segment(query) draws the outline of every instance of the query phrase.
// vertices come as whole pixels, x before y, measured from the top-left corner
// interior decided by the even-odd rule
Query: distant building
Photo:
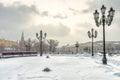
[[[24,37],[24,33],[22,31],[21,40],[19,42],[19,50],[21,51],[25,51],[26,49]]]
[[[18,46],[18,45],[17,41],[13,41],[2,39],[0,39],[0,45],[4,45],[4,47],[7,47]]]
[[[0,39],[0,51],[9,50],[17,50],[18,44],[18,42],[17,41],[13,41],[2,39]]]
[[[120,41],[106,41],[106,52],[109,53],[120,53]],[[85,42],[87,43],[83,43],[79,44],[78,51],[78,53],[85,53],[83,52],[91,53],[92,51],[92,43],[90,42]],[[103,42],[101,41],[97,41],[95,42],[94,43],[94,53],[102,53],[103,51]],[[68,45],[70,46],[67,45],[60,48],[60,51],[63,52],[71,52],[76,53],[76,49],[75,44],[73,45]]]

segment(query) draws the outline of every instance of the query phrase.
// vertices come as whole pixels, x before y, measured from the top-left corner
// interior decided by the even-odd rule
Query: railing
[[[37,52],[35,51],[2,51],[4,52],[0,53],[0,57],[19,57],[22,56],[20,57],[27,56],[37,56]]]

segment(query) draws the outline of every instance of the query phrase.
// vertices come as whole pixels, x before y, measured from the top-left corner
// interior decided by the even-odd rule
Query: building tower
[[[19,47],[20,51],[25,51],[26,47],[25,49],[25,42],[24,37],[24,33],[22,31],[21,40],[19,42]]]

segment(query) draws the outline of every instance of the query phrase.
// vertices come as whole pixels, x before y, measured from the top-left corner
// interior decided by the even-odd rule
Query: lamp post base
[[[107,64],[107,59],[105,58],[102,59],[103,63],[103,64]]]

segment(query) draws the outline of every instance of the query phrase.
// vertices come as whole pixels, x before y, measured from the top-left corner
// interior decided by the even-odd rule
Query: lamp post
[[[78,53],[78,51],[79,43],[77,41],[75,45],[76,49],[76,53]]]
[[[95,10],[94,14],[93,12],[94,16],[95,22],[98,27],[102,24],[103,26],[103,60],[102,58],[103,64],[107,64],[107,61],[105,49],[105,25],[106,25],[110,26],[114,16],[115,10],[113,10],[112,6],[108,12],[107,18],[105,15],[106,8],[103,4],[101,10],[102,16],[99,21],[99,14],[97,10]]]
[[[93,28],[92,27],[91,31],[92,32],[88,31],[88,37],[91,38],[92,38],[92,56],[94,56],[94,50],[93,52],[94,47],[93,49],[93,42],[95,37],[96,39],[97,35],[97,31],[95,29],[95,32]]]
[[[44,31],[40,30],[40,34],[39,36],[37,32],[36,34],[36,38],[39,40],[40,46],[40,55],[41,57],[43,53],[42,48],[42,42],[44,38],[45,40],[47,33],[46,34],[45,32],[43,36],[43,32]]]

